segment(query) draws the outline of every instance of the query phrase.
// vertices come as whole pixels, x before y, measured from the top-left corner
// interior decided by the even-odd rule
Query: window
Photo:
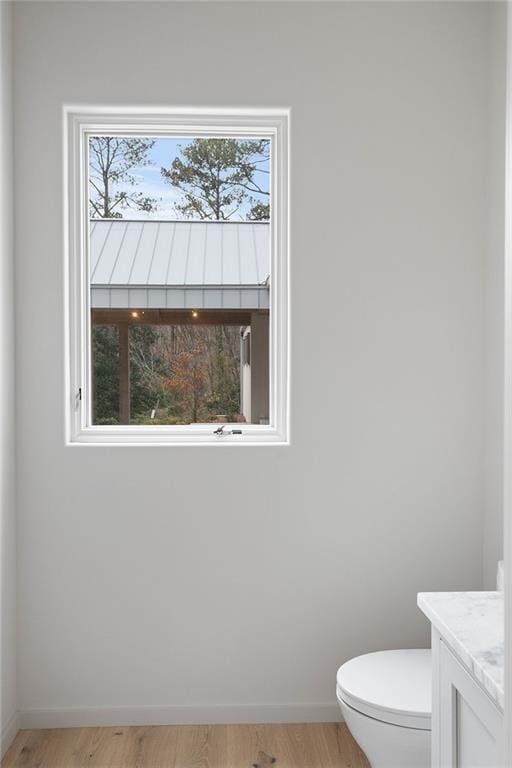
[[[65,109],[65,191],[67,306],[69,321],[67,344],[68,382],[67,443],[176,444],[288,444],[289,321],[288,272],[288,110],[228,111]]]

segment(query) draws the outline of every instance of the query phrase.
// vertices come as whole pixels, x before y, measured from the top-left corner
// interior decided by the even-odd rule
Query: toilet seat
[[[376,652],[354,658],[342,665],[337,674],[337,697],[353,709],[365,715],[388,724],[423,730],[431,730],[431,651],[426,649],[409,649]]]

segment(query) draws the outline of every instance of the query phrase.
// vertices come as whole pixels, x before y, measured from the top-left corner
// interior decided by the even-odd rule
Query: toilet
[[[337,697],[346,724],[355,740],[366,755],[372,768],[430,768],[431,742],[431,680],[432,674],[431,651],[426,649],[380,651],[353,658],[341,666],[337,674]]]

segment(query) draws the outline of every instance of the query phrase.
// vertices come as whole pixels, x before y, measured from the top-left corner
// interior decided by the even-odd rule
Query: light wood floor
[[[272,765],[276,768],[369,768],[365,757],[353,740],[344,724],[177,726],[90,728],[20,731],[1,764],[1,768],[253,768],[265,768]]]

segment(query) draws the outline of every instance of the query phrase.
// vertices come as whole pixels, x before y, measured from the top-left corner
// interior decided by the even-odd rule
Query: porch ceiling
[[[247,310],[200,310],[194,311],[178,309],[152,309],[144,310],[140,308],[134,311],[123,309],[93,309],[91,313],[93,325],[118,325],[122,324],[137,325],[224,325],[247,326],[251,324],[252,312]],[[268,314],[265,310],[262,314]]]

